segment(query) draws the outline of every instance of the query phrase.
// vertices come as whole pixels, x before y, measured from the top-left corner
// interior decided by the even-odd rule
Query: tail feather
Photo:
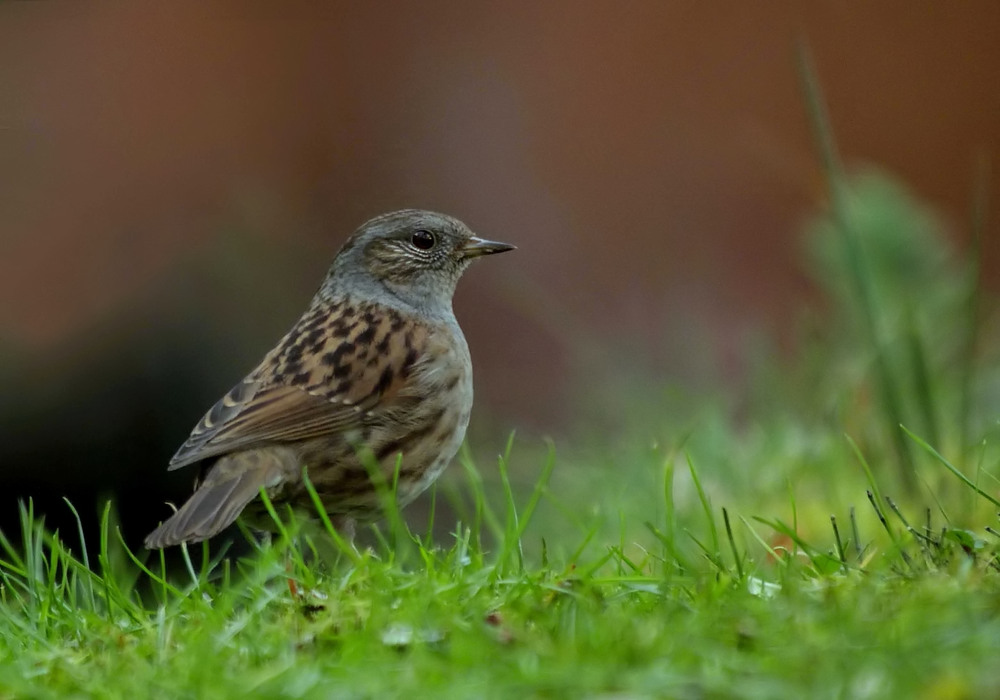
[[[145,546],[150,549],[160,549],[185,542],[198,542],[214,536],[233,523],[248,503],[254,499],[267,482],[268,469],[248,469],[216,479],[211,478],[216,474],[211,474],[180,509],[146,537]]]

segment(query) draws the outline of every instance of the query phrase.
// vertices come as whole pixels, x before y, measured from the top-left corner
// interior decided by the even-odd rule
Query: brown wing
[[[397,396],[407,393],[412,367],[424,354],[430,329],[402,317],[395,310],[344,302],[328,306],[314,306],[250,375],[212,407],[171,460],[169,469],[173,470],[210,457],[270,443],[298,441],[343,432],[360,425],[366,414],[391,408]]]

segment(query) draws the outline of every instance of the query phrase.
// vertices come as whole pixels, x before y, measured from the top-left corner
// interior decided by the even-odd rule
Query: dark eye
[[[426,230],[420,229],[413,232],[411,239],[412,245],[418,249],[427,251],[435,246],[437,240],[434,234]]]

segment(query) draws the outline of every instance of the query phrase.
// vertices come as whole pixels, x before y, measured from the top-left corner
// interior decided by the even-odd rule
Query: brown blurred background
[[[495,3],[4,3],[0,5],[0,479],[0,526],[9,526],[15,499],[33,495],[47,508],[66,494],[85,512],[102,495],[117,494],[136,537],[163,515],[162,500],[185,492],[191,475],[165,475],[165,462],[204,410],[247,371],[299,314],[343,238],[364,219],[386,210],[414,206],[452,212],[485,236],[512,241],[521,250],[473,268],[460,287],[456,307],[477,363],[477,420],[506,429],[557,433],[577,416],[581,391],[601,364],[632,357],[665,383],[738,376],[745,341],[761,329],[781,336],[809,288],[800,272],[802,221],[822,206],[824,189],[797,80],[794,41],[803,37],[812,49],[845,161],[879,163],[938,209],[960,246],[965,243],[978,159],[997,160],[1000,131],[1000,4],[891,2],[731,3],[603,2]],[[1000,268],[1000,241],[987,234],[984,270],[993,284]]]

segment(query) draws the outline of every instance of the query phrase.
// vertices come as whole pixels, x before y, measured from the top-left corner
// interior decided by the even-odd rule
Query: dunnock
[[[236,520],[264,488],[271,501],[314,509],[301,475],[304,467],[334,524],[351,533],[354,521],[377,518],[380,498],[365,463],[375,464],[390,484],[400,459],[397,497],[403,506],[434,482],[456,453],[466,432],[473,400],[472,369],[468,346],[452,310],[452,297],[460,277],[473,258],[514,249],[513,245],[479,239],[461,222],[446,215],[418,210],[402,210],[374,218],[359,228],[344,244],[306,312],[256,368],[211,408],[171,460],[169,470],[200,462],[202,475],[191,498],[144,540],[150,549],[211,538]]]

